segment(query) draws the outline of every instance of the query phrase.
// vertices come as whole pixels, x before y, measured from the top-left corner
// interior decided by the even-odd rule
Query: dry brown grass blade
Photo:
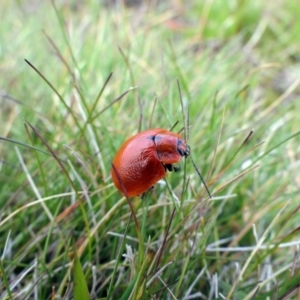
[[[166,232],[164,238],[163,242],[159,250],[159,255],[157,257],[156,263],[155,267],[154,272],[157,272],[161,259],[164,249],[167,243],[167,240],[171,225],[174,218],[174,216],[176,212],[176,208],[174,208],[170,217],[170,218]]]
[[[61,53],[61,52],[52,39],[45,31],[46,30],[42,30],[43,33],[48,41],[55,51],[55,53],[63,64],[67,69],[72,78],[73,82],[75,82],[75,75],[73,71],[71,69],[69,65]]]
[[[117,169],[112,162],[112,168],[115,173],[118,180],[121,186],[123,194],[125,195],[127,201],[133,217],[136,228],[137,233],[140,238],[140,227],[139,223],[137,219],[137,217],[132,204],[129,197],[126,189],[120,175],[118,170]]]
[[[76,192],[77,190],[66,169],[61,161],[55,152],[41,135],[28,121],[25,121],[25,126],[27,126],[27,124],[38,137],[43,143],[47,148],[52,155],[58,163],[60,167],[70,183],[74,191]]]

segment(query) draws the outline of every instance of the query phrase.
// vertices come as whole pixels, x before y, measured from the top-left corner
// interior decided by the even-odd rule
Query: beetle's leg
[[[154,190],[154,186],[152,186],[152,187],[141,195],[141,199],[143,200],[147,195],[147,194],[152,192]]]
[[[171,172],[174,170],[173,165],[171,164],[164,164],[165,169]]]
[[[171,164],[164,164],[165,169],[171,172],[173,171],[176,172],[179,170],[180,170],[180,166],[175,165]]]
[[[173,165],[174,172],[178,172],[180,170],[180,166],[179,165],[175,165],[174,167]]]

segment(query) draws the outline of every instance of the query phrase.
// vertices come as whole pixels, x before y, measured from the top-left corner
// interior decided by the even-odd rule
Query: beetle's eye
[[[184,141],[180,139],[178,139],[177,146],[177,150],[180,155],[186,157],[190,155],[190,147],[184,143]]]
[[[183,150],[179,148],[177,150],[180,155],[183,156],[184,156],[184,150]]]

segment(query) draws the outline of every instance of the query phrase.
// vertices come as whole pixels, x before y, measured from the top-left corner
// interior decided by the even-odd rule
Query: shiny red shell
[[[189,154],[189,148],[186,144],[181,135],[162,129],[158,128],[144,131],[137,134],[127,140],[124,143],[118,151],[112,163],[117,171],[119,178],[113,168],[111,169],[111,173],[113,181],[118,190],[123,194],[125,194],[122,187],[121,182],[126,190],[127,195],[130,197],[143,194],[156,184],[159,180],[165,177],[166,173],[166,169],[172,169],[172,164],[179,162],[183,156],[187,157]]]

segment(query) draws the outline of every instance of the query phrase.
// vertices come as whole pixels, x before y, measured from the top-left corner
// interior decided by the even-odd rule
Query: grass
[[[271,3],[262,1],[193,1],[186,4],[182,1],[127,7],[122,4],[106,6],[95,1],[85,4],[76,1],[64,2],[6,1],[0,3],[1,24],[0,31],[0,253],[0,299],[300,299],[299,246],[299,122],[299,43],[297,38],[300,22],[296,14],[298,3],[294,0],[287,2],[277,0]],[[157,127],[170,129],[179,120],[174,132],[184,128],[188,110],[190,128],[188,141],[193,159],[205,179],[213,198],[209,198],[190,160],[182,160],[180,173],[169,173],[144,200],[138,198],[130,199],[133,215],[127,200],[113,186],[110,175],[111,163],[115,153],[126,138],[141,130]],[[177,79],[181,86],[182,104],[178,90]]]

